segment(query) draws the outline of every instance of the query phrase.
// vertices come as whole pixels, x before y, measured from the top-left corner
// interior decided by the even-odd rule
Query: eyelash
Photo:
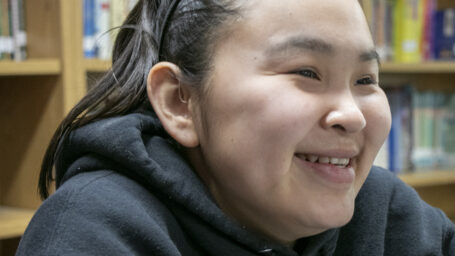
[[[292,73],[296,74],[312,79],[320,80],[320,78],[318,74],[312,70],[308,69],[303,69]],[[361,85],[374,85],[378,84],[378,82],[372,78],[370,77],[365,77],[356,81],[356,84]]]
[[[308,69],[305,69],[301,70],[293,72],[295,74],[297,74],[311,79],[315,79],[320,80],[320,78],[318,74],[312,70]]]
[[[356,84],[363,85],[374,85],[378,84],[378,82],[372,78],[370,77],[366,77],[362,78],[356,81]],[[363,82],[360,82],[361,81]]]

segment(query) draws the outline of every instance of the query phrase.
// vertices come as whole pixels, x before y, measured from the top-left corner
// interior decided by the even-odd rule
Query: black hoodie
[[[29,225],[19,245],[17,255],[199,255],[233,256],[254,255],[395,255],[455,255],[455,226],[440,210],[432,208],[420,199],[415,191],[386,170],[373,167],[357,198],[353,219],[345,227],[329,230],[316,236],[299,239],[294,248],[289,248],[263,238],[250,232],[223,213],[217,205],[204,185],[185,160],[166,138],[165,134],[157,119],[148,113],[136,113],[92,123],[74,131],[63,147],[63,152],[57,163],[57,191],[42,204]]]

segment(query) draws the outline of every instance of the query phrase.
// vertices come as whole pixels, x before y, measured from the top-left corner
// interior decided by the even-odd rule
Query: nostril
[[[342,125],[337,124],[332,126],[334,127],[332,128],[338,129],[343,131],[347,131],[346,130]]]

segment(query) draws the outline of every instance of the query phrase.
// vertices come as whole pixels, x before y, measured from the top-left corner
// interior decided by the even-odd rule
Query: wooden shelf
[[[390,62],[382,63],[380,70],[381,73],[396,74],[424,73],[433,73],[437,74],[446,73],[451,73],[455,74],[455,61],[447,62],[446,60],[445,62],[433,61],[434,62],[411,63],[396,63]]]
[[[416,188],[423,187],[439,186],[453,184],[455,185],[455,170],[450,170],[446,171],[438,171],[418,172],[414,173],[400,174],[399,177],[406,183],[411,186]]]
[[[34,210],[24,209],[10,207],[0,206],[0,239],[5,239],[19,237],[23,234],[28,224],[32,217],[35,212]]]
[[[111,61],[109,60],[89,59],[84,59],[83,64],[84,70],[87,72],[91,72],[95,73],[102,72],[106,72],[111,66]]]
[[[451,73],[455,74],[455,61],[451,62],[434,62],[412,63],[400,63],[386,62],[381,65],[381,72],[390,74],[394,73],[398,74],[403,73]],[[85,59],[83,65],[86,72],[104,72],[108,70],[111,65],[111,61],[109,60],[89,59]]]
[[[24,61],[18,62],[14,61],[4,60],[0,61],[0,76],[30,75],[57,75],[61,73],[61,63],[59,59],[30,59]]]

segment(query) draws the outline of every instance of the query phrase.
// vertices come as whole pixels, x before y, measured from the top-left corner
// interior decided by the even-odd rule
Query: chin
[[[314,212],[314,223],[320,227],[321,232],[325,231],[329,229],[341,227],[345,225],[350,222],[353,216],[354,212],[354,202],[347,202],[349,203],[339,205],[325,206],[319,209],[319,211]]]

